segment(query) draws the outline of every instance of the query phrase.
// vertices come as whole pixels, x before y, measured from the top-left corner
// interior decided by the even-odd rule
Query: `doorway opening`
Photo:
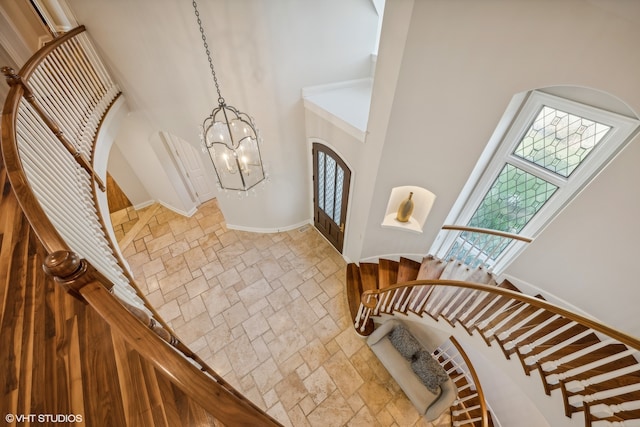
[[[341,253],[343,249],[348,199],[349,195],[351,172],[344,161],[330,148],[320,143],[313,143],[312,150],[313,160],[314,204],[314,225],[327,240]]]

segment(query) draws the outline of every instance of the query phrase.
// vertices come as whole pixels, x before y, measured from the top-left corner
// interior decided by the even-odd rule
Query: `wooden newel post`
[[[84,259],[81,259],[76,253],[69,251],[57,251],[48,255],[45,259],[43,266],[45,273],[53,277],[55,281],[59,284],[71,295],[86,303],[80,292],[83,287],[92,282],[99,281],[106,289],[110,290],[113,285],[100,273]]]

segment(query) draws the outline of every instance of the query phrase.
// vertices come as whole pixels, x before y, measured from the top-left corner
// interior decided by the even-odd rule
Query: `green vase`
[[[397,213],[396,220],[400,222],[408,222],[410,218],[414,208],[414,203],[412,199],[413,193],[414,192],[410,192],[408,198],[402,201],[399,206]]]

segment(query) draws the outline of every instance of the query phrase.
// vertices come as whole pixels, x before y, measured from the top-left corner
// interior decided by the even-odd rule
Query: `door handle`
[[[343,222],[340,227],[340,232],[343,233],[344,233],[345,224]]]

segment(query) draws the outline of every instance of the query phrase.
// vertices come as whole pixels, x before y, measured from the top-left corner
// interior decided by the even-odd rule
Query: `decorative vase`
[[[397,213],[396,220],[400,222],[408,222],[410,218],[414,208],[414,203],[412,199],[413,193],[414,192],[410,192],[408,198],[402,201],[399,206]]]

